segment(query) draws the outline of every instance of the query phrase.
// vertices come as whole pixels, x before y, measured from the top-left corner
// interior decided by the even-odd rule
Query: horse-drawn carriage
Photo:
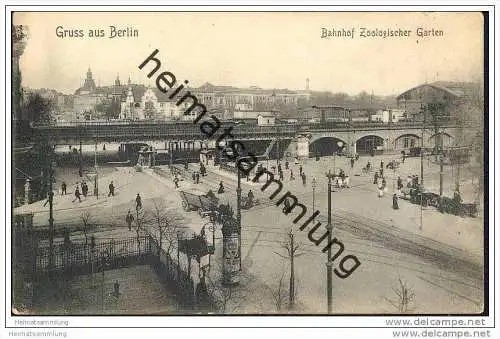
[[[423,207],[430,206],[438,208],[439,206],[440,196],[435,193],[427,191],[422,191],[420,187],[405,187],[400,191],[403,195],[402,199],[408,200],[415,204],[422,204]]]
[[[443,213],[447,213],[457,215],[464,217],[464,216],[477,217],[478,212],[477,208],[477,204],[473,203],[463,203],[454,199],[446,197],[442,197],[440,203],[438,207],[439,211]]]
[[[212,211],[217,210],[219,204],[219,200],[211,190],[207,193],[196,190],[192,190],[190,191],[181,191],[179,192],[181,196],[183,209],[186,211],[190,211],[197,210],[201,217]]]
[[[260,202],[259,200],[254,198],[252,199],[242,196],[241,199],[241,208],[246,210],[252,208],[252,207],[260,204]]]
[[[386,168],[389,169],[394,170],[398,168],[399,168],[400,162],[395,160],[391,160],[388,164],[387,162]]]
[[[402,199],[408,200],[414,204],[418,204],[422,203],[422,207],[431,206],[437,208],[440,212],[452,214],[464,217],[464,216],[477,217],[478,212],[476,203],[463,203],[456,199],[446,197],[442,197],[435,193],[426,191],[422,192],[420,188],[410,188],[406,187],[401,190],[403,195]]]

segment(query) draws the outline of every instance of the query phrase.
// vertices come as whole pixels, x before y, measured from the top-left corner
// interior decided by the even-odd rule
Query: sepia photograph
[[[11,318],[21,323],[24,316],[79,316],[295,315],[334,316],[487,316],[493,311],[489,299],[491,209],[488,181],[489,122],[489,13],[477,11],[311,11],[307,12],[225,11],[167,11],[22,11],[10,13],[11,47],[6,94],[10,99],[11,160],[10,225],[6,239]]]

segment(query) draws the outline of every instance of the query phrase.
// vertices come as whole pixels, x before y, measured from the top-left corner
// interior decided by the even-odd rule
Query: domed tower
[[[92,72],[89,66],[87,73],[86,74],[86,78],[82,89],[85,91],[90,92],[94,92],[96,89],[96,85],[94,80],[92,77]]]

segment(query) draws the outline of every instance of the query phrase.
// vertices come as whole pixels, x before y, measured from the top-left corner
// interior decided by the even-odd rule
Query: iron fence
[[[98,243],[67,243],[55,244],[51,261],[51,252],[49,247],[39,247],[36,251],[35,258],[35,266],[34,270],[36,274],[42,274],[51,271],[69,271],[72,275],[83,274],[90,270],[102,270],[104,265],[104,269],[111,269],[119,267],[131,261],[138,260],[142,261],[151,255],[151,251],[150,240],[148,236],[140,236],[131,238]]]

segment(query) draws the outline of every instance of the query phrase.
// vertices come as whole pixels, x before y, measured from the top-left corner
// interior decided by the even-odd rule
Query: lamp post
[[[313,178],[312,183],[313,195],[312,200],[313,214],[315,210],[315,192],[316,184],[316,180],[317,179]],[[313,221],[314,223],[314,220]]]
[[[49,206],[49,268],[51,272],[54,266],[54,229],[53,206],[53,175],[52,156],[49,159],[49,190],[48,194]]]
[[[96,139],[94,154],[95,175],[94,182],[94,194],[98,200],[99,197],[98,190],[98,173],[97,154],[97,141]]]
[[[215,233],[216,227],[214,222],[212,221],[213,217],[211,217],[211,221],[202,226],[204,227],[207,226],[208,226],[208,230],[212,232],[212,244],[213,254],[215,254]],[[212,253],[209,252],[209,269],[210,271],[211,263],[211,257]]]
[[[339,147],[335,150],[334,155],[334,168],[333,170],[335,175],[336,171],[336,156],[338,149],[343,147],[343,145],[344,145],[342,141],[338,141],[336,145]]]
[[[332,289],[333,273],[332,268],[333,264],[331,260],[330,261],[332,251],[330,246],[328,246],[327,256],[327,264],[326,262],[327,270],[327,296],[328,310],[328,314],[332,314]],[[334,178],[334,173],[333,175],[330,170],[326,175],[328,179],[328,223],[326,227],[328,232],[328,244],[330,244],[332,240],[332,234],[333,228],[332,221],[331,198],[332,178]]]
[[[242,270],[241,263],[242,263],[241,258],[241,227],[242,229],[241,220],[241,175],[240,171],[238,167],[238,162],[236,163],[237,177],[237,221],[239,244],[238,252],[239,256],[239,268],[240,272]]]
[[[423,169],[424,147],[423,141],[424,135],[424,130],[426,119],[426,111],[423,105],[420,107],[422,108],[423,118],[422,126],[421,130],[420,155],[420,174],[421,178],[420,187],[420,222],[419,229],[422,230],[423,228],[423,198],[424,182]]]

